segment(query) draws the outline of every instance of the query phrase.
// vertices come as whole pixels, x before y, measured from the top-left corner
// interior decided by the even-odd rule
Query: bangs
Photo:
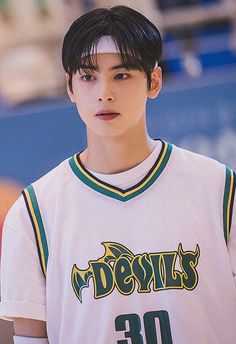
[[[148,62],[148,67],[154,68],[155,64],[151,58],[149,62],[146,55],[145,61],[140,55],[141,47],[136,41],[136,45],[130,43],[128,39],[126,40],[122,39],[118,40],[120,38],[109,35],[113,40],[117,48],[117,53],[120,54],[121,63],[129,69],[137,69],[141,71],[145,70]],[[102,34],[95,38],[91,36],[90,41],[87,36],[86,45],[78,44],[78,50],[74,49],[74,56],[70,59],[72,62],[69,67],[68,73],[75,73],[79,70],[81,65],[91,67],[95,69],[98,67],[97,62],[97,48],[100,38],[106,34]]]
[[[162,42],[160,33],[156,26],[144,16],[138,12],[128,7],[122,6],[117,6],[110,8],[99,8],[81,16],[73,22],[63,41],[62,56],[62,61],[64,69],[70,76],[69,82],[70,86],[72,75],[78,71],[81,65],[89,66],[97,70],[97,49],[99,41],[103,36],[110,36],[117,48],[117,52],[120,53],[121,61],[123,65],[144,71],[147,76],[149,86],[151,82],[151,74],[157,63],[159,62],[162,50]]]

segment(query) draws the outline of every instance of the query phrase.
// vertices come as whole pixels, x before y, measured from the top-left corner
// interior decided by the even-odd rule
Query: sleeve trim
[[[25,202],[31,222],[34,230],[37,246],[39,259],[42,270],[46,278],[47,263],[48,259],[48,248],[45,230],[40,212],[39,207],[35,193],[32,185],[31,185],[25,189],[24,190],[22,194],[23,194]]]
[[[231,227],[233,208],[233,205],[235,193],[235,174],[231,168],[226,167],[226,171],[225,186],[224,190],[223,209],[223,219],[224,235],[226,243],[227,245],[228,241]]]

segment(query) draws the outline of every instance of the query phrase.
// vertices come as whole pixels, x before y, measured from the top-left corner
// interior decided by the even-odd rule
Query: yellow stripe
[[[86,173],[87,172],[83,170],[77,161],[76,157],[76,153],[74,156],[74,160],[76,164],[76,165],[79,169],[87,178],[91,180],[96,184],[112,192],[117,194],[122,197],[125,197],[139,190],[148,183],[148,182],[153,176],[159,168],[165,156],[167,149],[168,145],[165,141],[165,146],[162,155],[158,164],[149,177],[140,185],[136,188],[129,191],[125,193],[123,193],[115,189],[109,187],[99,182]]]
[[[143,187],[143,186],[149,182],[149,181],[153,176],[159,168],[162,163],[163,160],[166,154],[168,144],[166,143],[165,142],[165,146],[163,152],[163,153],[158,164],[150,175],[140,186],[133,190],[129,192],[126,193],[129,194],[138,190]]]
[[[90,180],[91,180],[98,185],[102,187],[107,189],[108,190],[116,193],[121,196],[123,196],[123,194],[122,193],[107,186],[105,186],[101,183],[92,178],[91,176],[86,173],[87,172],[83,170],[77,161],[76,157],[76,153],[74,156],[74,160],[76,165],[82,173],[83,174]]]
[[[230,188],[228,201],[227,208],[227,240],[229,237],[229,233],[230,227],[229,229],[230,219],[230,207],[232,198],[233,190],[233,172],[231,169],[231,175]]]
[[[28,203],[29,207],[33,220],[36,229],[38,241],[40,252],[42,259],[42,261],[44,273],[46,276],[46,267],[44,253],[41,238],[40,232],[36,216],[35,215],[31,199],[29,193],[27,189],[24,189],[25,193]]]

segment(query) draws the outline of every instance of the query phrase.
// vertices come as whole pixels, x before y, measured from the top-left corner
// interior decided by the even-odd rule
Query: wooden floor
[[[13,334],[13,327],[12,322],[8,321],[3,321],[5,320],[0,319],[0,344],[13,344],[13,338],[12,340]]]

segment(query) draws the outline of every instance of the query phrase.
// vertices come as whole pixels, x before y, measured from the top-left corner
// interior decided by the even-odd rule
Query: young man
[[[234,279],[236,268],[236,220],[233,211],[235,181],[234,172],[218,162],[178,148],[160,140],[153,140],[148,135],[146,127],[146,100],[157,96],[161,86],[161,70],[158,66],[161,50],[161,40],[159,32],[149,20],[130,8],[120,6],[109,9],[97,9],[77,19],[66,34],[63,47],[63,60],[70,99],[75,103],[87,130],[87,149],[66,161],[24,190],[23,194],[9,212],[4,226],[2,264],[2,300],[0,306],[1,316],[13,318],[16,332],[15,343],[86,344],[96,343],[103,344],[119,343],[210,344],[235,343],[236,293]]]

